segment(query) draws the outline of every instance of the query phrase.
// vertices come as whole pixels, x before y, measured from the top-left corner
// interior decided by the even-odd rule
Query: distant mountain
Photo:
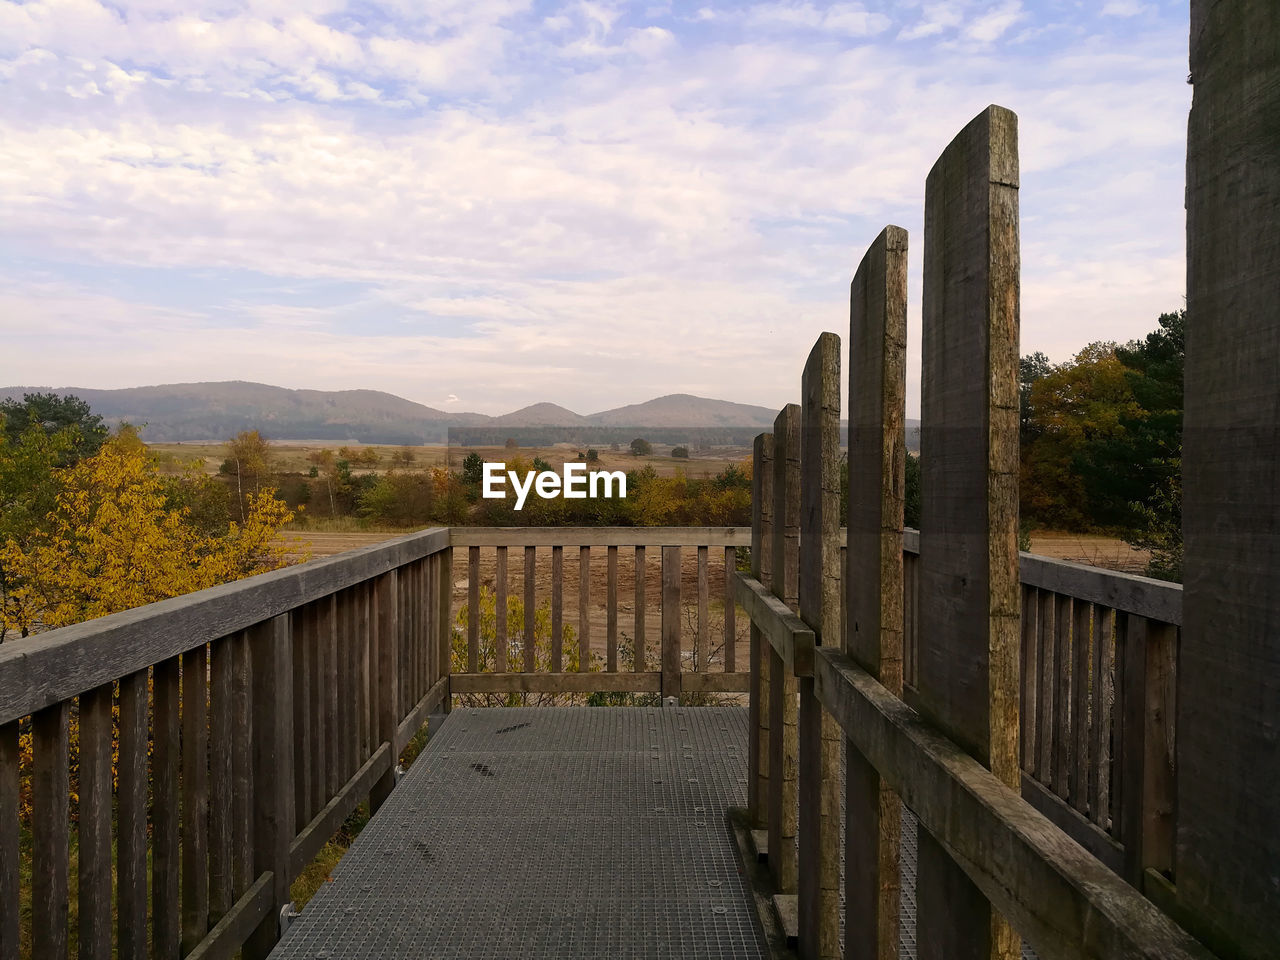
[[[585,419],[590,423],[603,426],[677,426],[694,428],[728,426],[752,426],[767,427],[772,425],[777,412],[764,407],[698,397],[685,394],[673,394],[640,403],[595,413]]]
[[[499,426],[525,427],[548,426],[583,426],[591,422],[588,418],[553,403],[543,401],[491,419],[488,425]]]
[[[496,438],[483,441],[502,443],[507,430],[525,429],[522,442],[543,443],[569,439],[599,442],[614,439],[611,428],[664,428],[702,432],[714,442],[748,443],[753,430],[771,428],[777,411],[768,408],[682,394],[671,395],[584,416],[550,402],[537,403],[497,417],[467,412],[446,412],[384,392],[371,390],[320,391],[290,389],[244,381],[160,385],[110,390],[13,386],[0,388],[0,397],[21,398],[24,393],[43,392],[77,395],[112,426],[124,420],[140,427],[143,438],[153,442],[220,442],[245,429],[257,429],[273,440],[410,444],[446,442],[450,427],[494,431]],[[919,421],[908,420],[908,449],[918,450]],[[727,433],[716,428],[737,428]]]

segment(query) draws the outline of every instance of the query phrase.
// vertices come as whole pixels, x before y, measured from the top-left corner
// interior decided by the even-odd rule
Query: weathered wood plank
[[[1038,715],[1036,723],[1037,742],[1035,752],[1034,774],[1039,781],[1051,786],[1053,778],[1053,735],[1057,696],[1057,689],[1053,674],[1053,666],[1056,661],[1054,649],[1057,635],[1054,622],[1056,607],[1054,594],[1045,590],[1040,590],[1037,602],[1037,699]]]
[[[732,547],[724,547],[723,580],[721,595],[724,607],[724,647],[723,668],[726,673],[736,673],[737,636],[736,615],[736,606],[734,599],[733,577],[736,566],[736,549]]]
[[[819,648],[815,670],[818,695],[846,733],[921,821],[921,842],[931,835],[988,899],[1015,922],[1040,957],[1076,960],[1106,957],[1154,960],[1211,960],[1211,955],[1146,899],[1024,801],[1021,797],[843,654],[829,648]]]
[[[797,679],[787,671],[781,658],[771,653],[769,712],[770,741],[769,750],[769,809],[768,862],[779,892],[794,895],[797,883],[796,840],[797,833],[798,705]],[[774,422],[773,497],[773,528],[770,546],[773,594],[794,610],[797,604],[799,567],[800,457],[800,406],[790,403],[780,411]]]
[[[618,665],[618,547],[610,545],[607,550],[606,623],[606,667],[609,672],[617,672]]]
[[[753,827],[768,830],[769,730],[770,651],[755,618],[748,609],[750,628],[750,672],[752,684],[749,696],[748,805]],[[773,434],[765,433],[755,436],[753,443],[751,574],[762,586],[761,594],[770,589],[772,565],[773,455]],[[731,576],[735,599],[739,589],[737,576]]]
[[[468,549],[468,588],[467,657],[468,671],[472,673],[478,672],[479,654],[480,592],[480,547],[471,545]]]
[[[736,576],[735,596],[760,632],[761,637],[781,660],[789,677],[812,676],[813,651],[816,640],[814,632],[798,615],[779,598],[768,593],[763,585],[748,577]]]
[[[342,736],[339,703],[339,624],[338,599],[335,594],[319,602],[318,621],[319,639],[324,661],[324,680],[325,702],[324,713],[325,767],[325,795],[330,797],[340,784],[341,744]],[[237,894],[242,893],[244,888],[237,887]]]
[[[69,775],[68,752],[69,704],[62,703],[41,710],[32,717],[32,805],[31,824],[32,840],[31,915],[32,955],[43,959],[64,960],[68,954],[68,935]]]
[[[40,709],[149,666],[398,567],[415,558],[448,548],[448,530],[432,529],[330,557],[282,569],[36,635],[19,644],[0,644],[0,723],[22,718]]]
[[[1018,411],[1019,246],[1017,120],[1011,111],[993,105],[982,112],[949,144],[927,177],[924,250],[921,464],[923,490],[920,549],[921,640],[918,669],[918,701],[923,713],[1006,784],[1019,787],[1019,690]],[[921,960],[975,956],[1016,957],[1018,939],[1007,924],[999,922],[955,862],[922,837],[918,869],[921,903],[917,938]],[[925,891],[946,894],[934,909],[924,910]]]
[[[663,546],[661,556],[662,595],[661,600],[661,635],[662,697],[679,697],[681,690],[682,658],[681,629],[681,546]]]
[[[317,815],[299,831],[297,836],[289,841],[289,875],[299,875],[330,840],[350,814],[371,791],[378,781],[394,775],[395,760],[389,741],[379,746]]]
[[[496,613],[495,636],[495,673],[506,673],[508,669],[507,661],[508,633],[508,559],[506,546],[498,546],[496,553],[496,594],[495,601]]]
[[[452,548],[447,548],[439,553],[436,561],[439,566],[438,579],[438,594],[435,601],[436,605],[433,612],[436,618],[436,637],[437,677],[448,677],[451,672],[452,591],[453,579],[452,563],[453,557]],[[444,712],[450,712],[452,704],[451,697],[445,696],[442,707]],[[529,615],[526,611],[526,626],[529,626]],[[529,655],[528,637],[525,656]],[[530,562],[533,558],[526,556]]]
[[[1117,841],[1091,821],[1083,817],[1058,796],[1038,782],[1024,773],[1022,780],[1022,797],[1043,815],[1118,875],[1123,875],[1123,849]]]
[[[441,711],[449,696],[451,680],[447,675],[438,679],[400,722],[397,729],[394,750],[394,755],[398,758],[406,746],[427,721],[430,715]],[[480,676],[492,676],[492,674],[483,674]]]
[[[745,527],[459,527],[450,529],[450,541],[453,546],[570,546],[656,546],[748,546],[750,542],[750,529]]]
[[[376,666],[376,737],[379,743],[394,746],[400,718],[396,694],[399,686],[398,669],[401,631],[398,572],[393,571],[382,576],[376,583],[374,596],[376,632],[375,636]],[[369,794],[370,807],[375,813],[389,795],[395,784],[393,755],[387,768],[371,786]]]
[[[292,633],[294,648],[292,657],[294,690],[293,751],[295,759],[295,808],[299,818],[304,820],[309,817],[309,788],[314,749],[311,739],[310,708],[310,685],[309,674],[314,632],[313,611],[311,607],[303,607],[293,612],[294,625]]]
[[[227,641],[232,647],[233,690],[232,707],[232,813],[231,820],[233,893],[237,900],[250,888],[256,877],[253,854],[253,774],[252,753],[255,730],[252,696],[252,652],[249,631],[240,631]],[[329,624],[329,642],[333,643],[332,598],[324,606],[327,612],[323,622]],[[327,669],[332,670],[336,661],[330,645]],[[334,713],[331,700],[326,715],[332,719]],[[329,759],[329,775],[335,770],[331,753]],[[336,690],[332,678],[326,688],[330,691]],[[332,750],[333,740],[328,741]]]
[[[555,544],[552,548],[551,577],[551,644],[551,673],[561,673],[563,669],[563,547]]]
[[[710,581],[709,576],[709,551],[705,545],[698,545],[696,553],[696,563],[697,577],[696,584],[697,624],[695,636],[693,663],[694,672],[708,670]]]
[[[20,950],[19,900],[20,894],[19,868],[19,724],[15,721],[0,726],[0,960],[19,960]]]
[[[746,693],[749,689],[749,675],[744,672],[727,673],[720,671],[695,673],[686,670],[682,676],[682,691],[686,693]]]
[[[1175,782],[1172,727],[1173,717],[1173,664],[1177,646],[1177,628],[1129,615],[1123,641],[1124,725],[1121,749],[1122,781],[1121,839],[1125,852],[1125,877],[1139,888],[1146,868],[1165,872],[1173,867]]]
[[[1182,622],[1183,590],[1181,585],[1139,576],[1022,552],[1019,561],[1020,580],[1027,585],[1153,619],[1178,624]]]
[[[1035,773],[1036,754],[1035,750],[1038,686],[1037,680],[1038,590],[1023,583],[1022,592],[1022,608],[1020,628],[1021,645],[1020,668],[1020,741],[1022,769],[1026,772]]]
[[[264,919],[270,907],[274,876],[268,873],[257,880],[233,905],[215,925],[200,946],[185,958],[185,960],[233,960],[249,935]]]
[[[905,594],[903,537],[905,498],[905,370],[908,236],[901,227],[887,226],[862,258],[851,285],[850,305],[849,438],[849,511],[846,545],[844,650],[892,693],[900,696],[903,690]],[[846,741],[845,956],[862,960],[896,960],[899,940],[899,877],[900,801],[853,744]]]
[[[112,795],[113,684],[106,684],[80,696],[79,765],[80,780],[79,793],[78,887],[79,957],[83,960],[110,960],[112,944],[112,865],[111,861]]]
[[[144,669],[120,679],[119,754],[117,773],[117,949],[120,960],[143,960],[147,952],[147,905],[148,671]]]
[[[1185,615],[1180,651],[1177,714],[1177,897],[1212,947],[1250,959],[1280,954],[1280,735],[1280,377],[1280,325],[1277,321],[1280,283],[1280,138],[1276,135],[1280,104],[1280,6],[1269,0],[1244,0],[1228,4],[1191,0],[1190,80],[1193,84],[1187,155],[1187,280],[1183,496]]]
[[[1092,617],[1092,604],[1076,600],[1073,609],[1072,713],[1071,717],[1072,761],[1068,786],[1071,805],[1079,812],[1085,814],[1088,808],[1088,777],[1092,762],[1090,752],[1089,723],[1089,692],[1093,681],[1090,676],[1091,651],[1093,640],[1091,633]]]
[[[1106,831],[1111,828],[1111,812],[1110,791],[1112,756],[1112,722],[1114,669],[1113,634],[1114,612],[1104,607],[1093,605],[1093,679],[1091,710],[1091,759],[1089,779],[1090,815],[1094,823]]]
[[[181,765],[182,817],[181,937],[183,954],[189,952],[208,932],[209,894],[209,872],[208,819],[209,813],[207,680],[208,676],[208,648],[203,646],[187,652],[182,658],[182,742]]]
[[[1060,595],[1055,597],[1055,662],[1054,666],[1056,711],[1053,726],[1054,753],[1053,784],[1054,792],[1063,799],[1067,799],[1069,787],[1069,772],[1073,759],[1071,751],[1073,744],[1071,733],[1072,682],[1071,672],[1072,660],[1072,598]]]
[[[821,333],[811,351],[802,374],[801,489],[798,601],[802,619],[815,629],[816,643],[841,647],[840,516],[840,338],[834,333]],[[839,955],[839,835],[840,809],[839,770],[841,739],[837,725],[820,707],[810,677],[799,679],[798,734],[798,880],[799,953],[802,957],[835,960]]]
[[[209,920],[215,924],[234,907],[232,859],[232,750],[233,655],[231,638],[223,638],[212,643],[210,651],[209,810]],[[313,773],[321,769],[318,760],[312,766]],[[314,645],[316,631],[312,622],[311,638]]]
[[[266,918],[257,926],[243,948],[245,960],[263,960],[278,939],[279,912],[288,903],[291,874],[290,846],[295,834],[292,782],[292,686],[290,620],[289,616],[278,616],[251,630],[252,676],[252,697],[254,732],[252,754],[254,789],[253,845],[255,870],[259,874],[269,870],[273,875],[271,908]]]
[[[155,665],[153,673],[152,760],[151,782],[152,786],[152,882],[151,891],[152,941],[154,953],[163,956],[176,956],[180,947],[180,857],[179,834],[180,716],[180,657],[174,657]]]
[[[634,619],[633,672],[643,672],[648,670],[647,657],[646,628],[647,586],[645,546],[637,545],[634,549]]]
[[[536,546],[526,546],[524,550],[524,576],[523,609],[524,615],[523,636],[524,672],[532,673],[536,670],[535,625],[536,602],[535,598],[536,572]],[[559,638],[557,633],[553,627],[553,641]]]
[[[591,669],[591,657],[590,652],[591,634],[589,613],[590,599],[590,545],[582,545],[579,549],[578,646],[578,670],[583,673]]]

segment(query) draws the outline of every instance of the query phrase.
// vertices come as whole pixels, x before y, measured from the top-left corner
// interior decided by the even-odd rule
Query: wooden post
[[[180,947],[180,868],[179,827],[180,657],[174,656],[154,666],[153,681],[152,812],[152,908],[153,950],[157,956],[178,956]]]
[[[498,546],[496,553],[496,590],[495,611],[496,615],[495,636],[495,672],[505,674],[508,670],[507,654],[508,638],[507,608],[508,604],[508,579],[507,546]]]
[[[69,706],[65,701],[39,711],[32,718],[33,745],[32,798],[32,902],[32,956],[50,960],[65,960],[68,954],[68,933],[69,779],[68,752]]]
[[[112,710],[113,684],[108,683],[82,695],[80,701],[79,890],[79,960],[108,960],[111,956],[112,896],[111,843],[112,800]]]
[[[479,650],[480,596],[479,547],[472,545],[468,551],[468,604],[467,637],[468,646],[467,661],[467,672],[474,673],[479,672]]]
[[[586,672],[590,670],[590,647],[591,637],[589,613],[590,599],[590,545],[579,545],[579,593],[578,616],[579,627],[578,648],[578,672]]]
[[[0,724],[0,960],[20,960],[20,885],[18,868],[20,841],[19,814],[19,721]]]
[[[192,951],[208,931],[209,894],[208,845],[209,781],[207,686],[208,680],[208,647],[202,645],[182,655],[182,846],[181,850],[182,876],[181,940],[184,954]],[[290,780],[287,787],[292,790],[296,785]]]
[[[378,743],[389,742],[392,746],[392,765],[370,789],[370,810],[376,812],[390,794],[395,784],[395,743],[399,720],[397,697],[399,685],[398,671],[400,639],[402,625],[399,619],[399,593],[398,570],[392,570],[378,578],[375,584],[373,621],[376,625],[375,661],[376,665],[374,698],[376,723],[375,738]]]
[[[1177,627],[1132,615],[1126,617],[1121,643],[1121,708],[1123,712],[1120,752],[1122,766],[1121,787],[1120,838],[1124,848],[1125,878],[1141,890],[1146,868],[1170,872],[1173,866],[1174,822],[1174,765],[1172,728],[1172,691],[1177,641]]]
[[[446,547],[438,553],[438,592],[437,605],[434,611],[437,648],[434,652],[437,666],[437,676],[441,678],[448,677],[452,671],[452,627],[453,547]],[[447,693],[440,708],[441,713],[451,713],[452,695]],[[531,636],[527,641],[526,656],[531,650]],[[531,564],[532,556],[527,554],[526,559]],[[526,624],[531,615],[526,611]]]
[[[529,673],[536,672],[535,624],[536,606],[535,592],[536,582],[536,546],[526,545],[524,551],[524,562],[523,611],[524,615],[523,634],[523,671]],[[553,646],[559,643],[559,637],[556,629],[553,625],[551,642]],[[552,665],[552,670],[556,673],[557,667]],[[553,586],[555,580],[553,572]],[[555,603],[553,598],[553,611]]]
[[[847,531],[846,618],[845,651],[894,695],[903,696],[905,440],[905,364],[908,237],[901,227],[887,226],[862,258],[851,286],[849,353],[849,511]],[[899,860],[901,811],[898,797],[852,742],[846,742],[845,950],[848,960],[896,960],[898,955],[900,883]]]
[[[1017,544],[1019,247],[1017,125],[1014,113],[994,105],[975,118],[947,147],[928,176],[926,190],[923,311],[922,440],[923,500],[920,545],[920,632],[917,702],[923,714],[1015,791],[1020,790],[1018,732],[1020,587]],[[919,836],[917,941],[921,960],[1012,958],[1018,953],[1018,937],[927,830]]]
[[[148,670],[144,669],[120,679],[119,754],[117,800],[117,928],[118,956],[123,960],[144,960],[147,948],[147,817],[146,813],[148,730],[147,706]]]
[[[210,650],[210,743],[209,870],[210,923],[215,924],[234,906],[232,870],[232,709],[233,687],[232,638],[225,637],[212,642]],[[314,695],[311,716],[313,729],[311,774],[313,779],[309,808],[318,809],[317,803],[323,805],[314,781],[322,775],[323,751],[316,729],[322,724]],[[312,646],[312,690],[313,696],[320,685],[316,680],[319,669],[315,617],[316,607],[312,605],[309,612],[311,623],[310,638]]]
[[[796,894],[796,868],[798,733],[798,691],[795,677],[787,675],[783,659],[770,646],[769,749],[769,810],[768,861],[779,891],[785,895]],[[797,605],[799,560],[800,460],[800,407],[790,403],[781,410],[775,421],[773,435],[773,515],[771,575],[773,593],[794,609]]]
[[[270,910],[244,945],[245,960],[260,960],[268,955],[278,939],[281,911],[290,901],[290,846],[295,833],[292,781],[292,687],[290,617],[285,613],[252,628],[250,642],[252,661],[254,819],[253,832],[255,873],[272,872]]]
[[[633,650],[633,672],[643,672],[647,670],[646,641],[646,569],[645,548],[642,544],[634,547],[634,627]]]
[[[801,491],[798,598],[801,617],[814,631],[817,644],[840,646],[840,544],[839,540],[840,454],[840,339],[833,333],[822,333],[810,353],[802,378]],[[804,959],[839,960],[839,754],[841,735],[834,718],[825,713],[816,695],[813,676],[798,681],[798,911],[799,953]]]
[[[557,544],[552,546],[551,586],[551,665],[550,672],[559,674],[563,671],[563,547]]]
[[[609,673],[617,672],[618,666],[617,658],[618,592],[618,549],[616,545],[610,545],[607,549],[606,626],[606,668]]]
[[[662,598],[661,621],[662,640],[661,657],[662,672],[661,681],[661,694],[663,698],[680,696],[682,683],[681,642],[681,546],[662,546]]]
[[[753,621],[750,626],[749,761],[748,801],[753,827],[768,830],[769,738],[769,694],[771,679],[770,665],[772,650]],[[771,432],[755,436],[753,447],[751,575],[766,588],[771,588],[773,520],[773,439]]]
[[[1280,329],[1280,140],[1275,133],[1280,107],[1280,7],[1271,0],[1243,0],[1230,4],[1192,0],[1190,65],[1193,94],[1188,136],[1187,179],[1187,281],[1183,507],[1185,596],[1177,694],[1177,895],[1195,932],[1225,955],[1256,958],[1280,956],[1280,737],[1280,483],[1276,479],[1280,453]]]

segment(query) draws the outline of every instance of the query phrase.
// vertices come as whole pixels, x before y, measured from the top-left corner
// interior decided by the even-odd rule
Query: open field
[[[352,444],[350,450],[373,451],[379,458],[374,467],[353,466],[353,474],[385,472],[393,467],[393,455],[408,450],[414,457],[409,465],[395,464],[400,469],[423,470],[433,467],[448,466],[460,471],[464,457],[473,452],[478,453],[484,461],[509,463],[517,457],[529,462],[538,456],[558,470],[563,463],[575,460],[579,452],[585,454],[586,449],[567,444],[539,447],[522,447],[512,450],[501,447],[449,447],[442,445],[403,446]],[[599,449],[599,462],[591,465],[590,469],[629,471],[651,465],[660,476],[673,476],[680,470],[690,477],[713,476],[732,464],[742,465],[750,456],[750,449],[716,449],[711,456],[693,456],[687,459],[658,455],[637,458],[624,450]],[[216,475],[227,454],[225,444],[158,443],[148,445],[156,454],[183,463],[196,461],[207,475]],[[272,443],[270,447],[274,458],[274,468],[281,473],[306,473],[312,465],[309,456],[323,449],[337,451],[338,445],[315,443]]]

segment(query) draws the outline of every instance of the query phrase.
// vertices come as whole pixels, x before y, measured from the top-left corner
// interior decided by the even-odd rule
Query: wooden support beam
[[[835,333],[822,333],[812,349],[802,376],[801,491],[798,600],[801,618],[814,629],[816,643],[840,647],[841,574],[840,521],[840,339]],[[798,680],[798,948],[801,957],[816,960],[836,960],[839,956],[839,913],[840,733],[833,719],[824,712],[815,694],[811,676]]]
[[[771,654],[755,617],[747,610],[750,623],[750,672],[752,679],[749,695],[748,806],[752,827],[762,830],[768,830],[768,785],[769,699]],[[771,548],[773,517],[773,437],[769,432],[755,436],[753,444],[751,574],[767,591],[771,584],[772,556]],[[738,593],[738,581],[735,576],[735,600]]]
[[[920,547],[920,642],[917,690],[923,713],[1007,785],[1020,786],[1018,731],[1020,596],[1017,553],[1019,249],[1017,119],[1011,111],[993,106],[979,114],[948,146],[931,171],[926,182],[923,309],[922,446],[923,489]],[[987,902],[936,839],[921,833],[918,872],[918,942],[921,960],[956,960],[1017,957],[1018,941],[1011,928],[993,915]]]
[[[1280,138],[1277,133],[1280,99],[1280,8],[1273,0],[1241,0],[1228,4],[1191,0],[1190,81],[1193,85],[1187,153],[1187,282],[1183,498],[1185,611],[1177,686],[1177,897],[1195,930],[1224,954],[1248,959],[1280,956],[1280,663],[1280,337]]]
[[[903,692],[905,437],[905,365],[908,237],[901,227],[887,226],[862,258],[851,285],[849,353],[849,506],[845,592],[846,630],[843,649],[894,696]],[[899,798],[851,741],[846,741],[845,954],[851,960],[895,960],[898,954],[900,883],[899,858],[901,811]]]
[[[661,630],[662,698],[679,697],[681,690],[682,661],[681,656],[681,546],[663,546],[662,551],[662,589]]]
[[[787,674],[782,658],[770,650],[769,731],[769,809],[768,862],[779,891],[785,894],[795,894],[797,881],[796,844],[797,829],[798,711],[798,691],[796,678]],[[774,423],[773,498],[773,528],[770,542],[773,594],[794,610],[798,601],[800,484],[800,406],[791,403],[781,410]]]
[[[400,717],[398,700],[400,651],[403,625],[399,618],[399,580],[397,571],[391,571],[376,580],[374,591],[374,661],[376,665],[374,689],[375,716],[376,720],[375,735],[379,743],[395,743]],[[369,797],[371,811],[376,812],[390,794],[395,784],[394,770],[398,753],[392,756],[388,769],[372,784]]]

